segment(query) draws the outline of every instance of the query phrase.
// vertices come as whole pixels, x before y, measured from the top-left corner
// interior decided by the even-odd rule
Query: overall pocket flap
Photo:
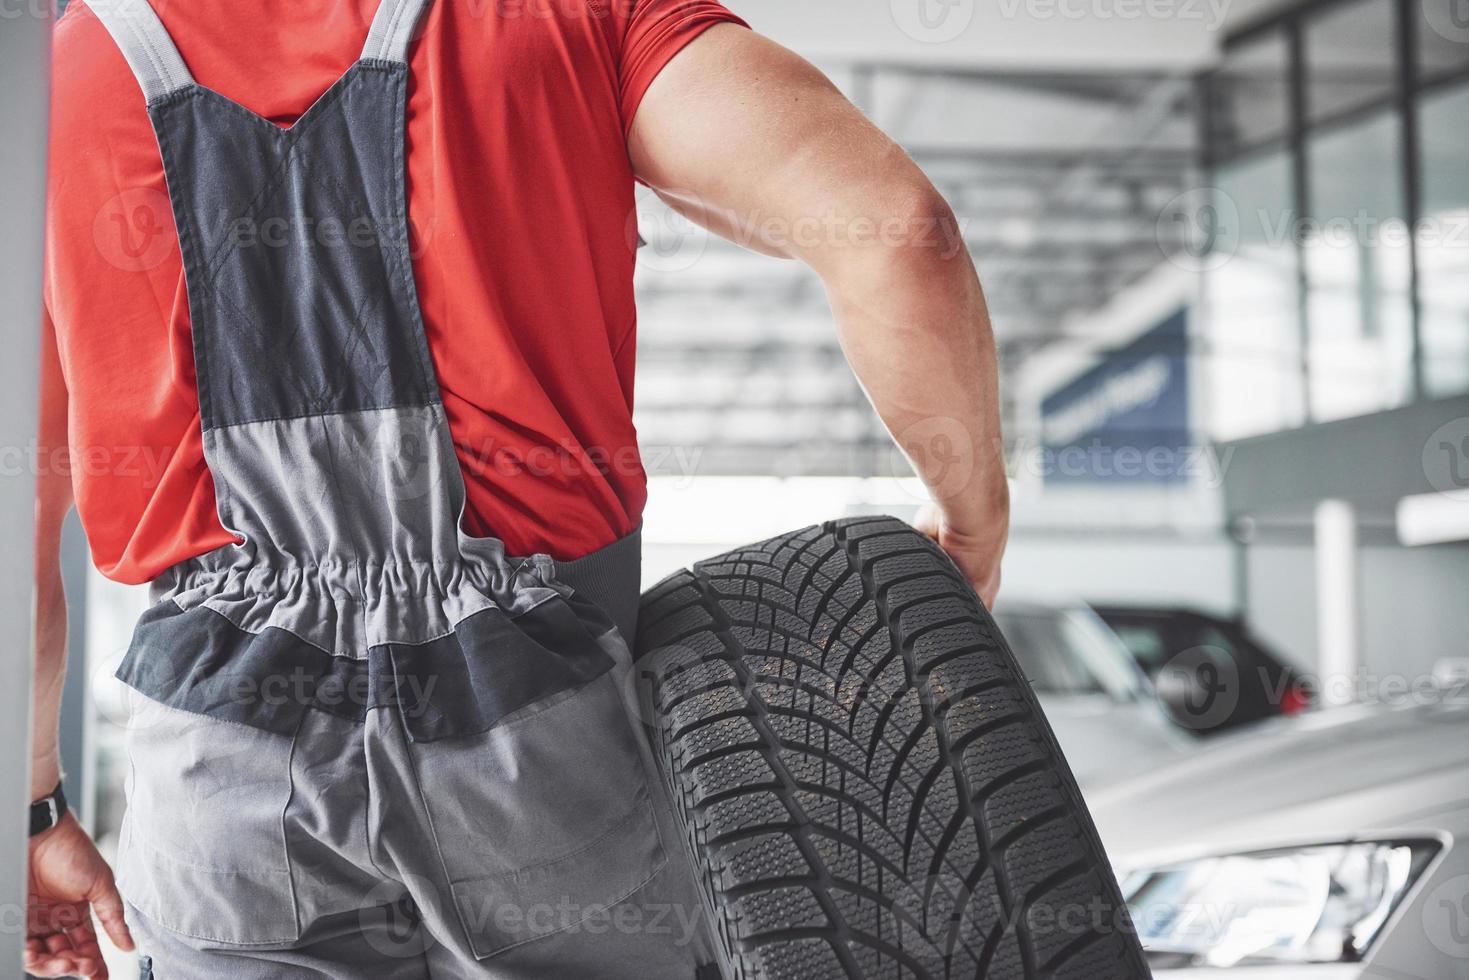
[[[666,861],[657,830],[651,802],[644,791],[628,814],[600,838],[567,855],[520,871],[453,883],[454,900],[476,956],[483,960],[509,948],[573,928],[629,897],[661,870]],[[614,928],[616,923],[598,928]]]
[[[120,842],[118,862],[118,886],[129,902],[150,919],[172,932],[197,940],[235,946],[271,945],[295,942],[300,934],[289,872],[263,870],[222,872],[174,863],[136,838]],[[129,837],[125,823],[124,838]]]
[[[300,933],[290,861],[282,821],[291,796],[294,739],[178,710],[138,696],[128,720],[128,805],[119,842],[118,879],[123,896],[146,916],[164,928],[193,939],[229,945],[264,945],[295,941]]]

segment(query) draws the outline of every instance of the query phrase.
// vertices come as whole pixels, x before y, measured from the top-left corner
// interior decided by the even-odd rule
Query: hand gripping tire
[[[1091,819],[1040,708],[990,616],[945,555],[924,537],[893,518],[831,521],[725,554],[670,577],[644,596],[637,642],[640,691],[654,742],[724,955],[723,973],[734,980],[948,980],[1144,980],[1150,975]]]

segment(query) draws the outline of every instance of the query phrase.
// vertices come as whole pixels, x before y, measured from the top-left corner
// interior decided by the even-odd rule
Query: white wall
[[[1177,604],[1198,606],[1208,611],[1230,611],[1233,586],[1228,546],[1224,541],[1177,542],[1126,534],[1106,535],[1080,533],[1073,536],[1051,533],[1014,535],[1006,556],[1001,604],[1007,594],[1016,598],[1077,599],[1097,602]]]
[[[1075,598],[1097,601],[1188,604],[1215,613],[1232,613],[1234,589],[1232,546],[1223,539],[1173,542],[1130,535],[1021,533],[1013,539],[1005,564],[1004,596]],[[1469,603],[1463,602],[1464,584],[1469,581],[1469,545],[1412,548],[1375,544],[1362,548],[1362,623],[1366,670],[1372,676],[1427,677],[1439,659],[1469,657]],[[1316,661],[1314,558],[1310,544],[1253,544],[1248,552],[1250,622],[1253,629],[1286,657],[1309,669]]]
[[[993,69],[1078,71],[1115,68],[1131,71],[1191,69],[1210,62],[1236,6],[1259,6],[1249,0],[798,0],[728,0],[728,5],[750,21],[756,29],[818,61],[856,59]]]
[[[1443,658],[1469,657],[1469,605],[1463,601],[1464,583],[1469,582],[1469,545],[1416,548],[1370,545],[1361,550],[1362,596],[1362,634],[1366,669],[1370,674],[1416,677],[1431,674],[1435,662]],[[1314,561],[1310,547],[1256,545],[1250,550],[1250,602],[1261,633],[1308,664],[1314,662],[1316,645]]]

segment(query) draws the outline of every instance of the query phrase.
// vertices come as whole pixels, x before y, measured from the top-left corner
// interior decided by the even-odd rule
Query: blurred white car
[[[1105,623],[1085,604],[1050,604],[1002,598],[993,614],[1018,663],[1032,685],[1077,781],[1084,790],[1152,769],[1195,750],[1196,741],[1170,721],[1132,655]]]
[[[1207,745],[1186,761],[1089,795],[1089,802],[1158,980],[1201,980],[1225,975],[1240,980],[1469,980],[1469,701],[1455,694],[1435,705],[1391,709],[1352,706],[1283,720]]]

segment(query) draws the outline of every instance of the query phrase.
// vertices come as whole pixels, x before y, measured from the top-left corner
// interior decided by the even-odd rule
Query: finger
[[[48,952],[53,955],[65,954],[71,952],[72,948],[69,937],[63,932],[57,932],[44,937],[44,943]]]
[[[75,964],[71,957],[62,955],[49,955],[33,958],[27,957],[25,967],[28,972],[37,977],[64,977],[76,975]]]
[[[64,930],[74,949],[81,950],[85,944],[96,945],[97,935],[89,914],[82,922],[70,928]]]
[[[105,961],[95,933],[90,926],[84,930],[79,929],[71,933],[77,964],[77,970],[82,976],[92,978],[105,978],[108,974]]]
[[[76,976],[87,978],[95,978],[99,969],[106,969],[99,958],[84,956],[72,956],[71,974]]]
[[[37,944],[37,948],[33,948],[28,944],[23,957],[23,965],[27,973],[35,975],[45,975],[40,972],[43,968],[43,964],[50,959],[50,953],[44,950],[44,946]]]
[[[109,873],[89,897],[95,915],[114,944],[124,951],[131,952],[136,948],[125,920],[124,906],[111,874]]]

